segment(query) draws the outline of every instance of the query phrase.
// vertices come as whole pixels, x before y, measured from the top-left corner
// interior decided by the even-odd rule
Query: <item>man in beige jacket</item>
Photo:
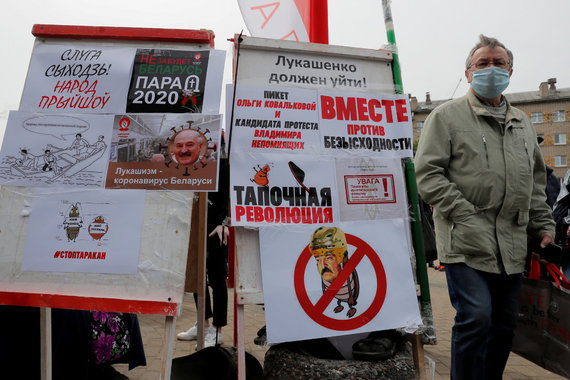
[[[554,225],[545,194],[546,178],[545,165],[537,142],[535,130],[525,113],[511,106],[502,93],[506,89],[513,71],[513,53],[496,39],[481,35],[479,43],[469,53],[466,63],[465,75],[471,87],[466,96],[445,103],[434,110],[425,122],[415,159],[418,186],[421,197],[434,208],[434,219],[437,247],[440,261],[445,264],[447,281],[451,302],[456,311],[455,324],[452,331],[451,379],[501,379],[508,358],[517,317],[521,274],[525,266],[527,234],[540,239],[543,247],[553,241]]]

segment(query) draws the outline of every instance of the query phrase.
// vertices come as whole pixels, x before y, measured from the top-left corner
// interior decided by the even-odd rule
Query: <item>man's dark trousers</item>
[[[488,273],[473,269],[462,263],[456,264],[445,264],[446,275],[451,303],[456,310],[455,324],[452,329],[451,356],[451,380],[464,380],[468,379],[487,380],[501,379],[512,345],[513,334],[517,319],[521,278],[521,274],[509,275]]]

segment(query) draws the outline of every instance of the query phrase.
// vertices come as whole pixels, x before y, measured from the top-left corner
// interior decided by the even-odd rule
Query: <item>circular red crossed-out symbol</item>
[[[359,328],[370,322],[379,312],[384,302],[386,294],[386,274],[382,263],[379,257],[376,253],[366,242],[359,238],[350,234],[346,234],[347,243],[357,248],[344,266],[341,272],[338,276],[323,294],[323,295],[314,305],[309,298],[305,285],[305,270],[312,256],[307,245],[302,252],[296,264],[294,274],[294,284],[297,297],[301,306],[307,315],[318,324],[329,329],[340,331],[347,331]],[[364,257],[368,258],[372,264],[376,275],[376,293],[371,304],[368,309],[350,319],[336,319],[324,315],[324,311],[347,280],[352,272]]]

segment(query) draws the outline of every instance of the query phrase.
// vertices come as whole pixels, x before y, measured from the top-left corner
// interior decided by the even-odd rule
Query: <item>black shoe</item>
[[[395,355],[398,343],[401,339],[401,334],[394,330],[387,330],[381,331],[370,333],[367,338],[355,342],[352,347],[352,352],[354,359],[366,361],[377,361],[389,359]]]
[[[91,380],[129,380],[129,378],[119,372],[113,367],[110,365],[100,365],[98,366],[94,366],[92,370],[90,371],[88,379]]]
[[[261,346],[265,346],[267,345],[267,341],[266,326],[264,326],[260,329],[259,329],[257,333],[257,337],[254,338],[254,344]]]

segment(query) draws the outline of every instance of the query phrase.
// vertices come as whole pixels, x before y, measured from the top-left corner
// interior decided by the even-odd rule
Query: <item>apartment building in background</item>
[[[538,136],[542,137],[543,141],[540,145],[546,164],[554,169],[554,174],[561,180],[570,167],[570,88],[556,89],[556,78],[552,78],[540,84],[537,91],[531,91],[505,94],[511,104],[527,113],[533,124]],[[428,91],[424,102],[418,102],[416,98],[412,96],[410,100],[411,110],[413,114],[414,142],[419,140],[424,123],[430,112],[439,105],[450,99],[432,101]]]

